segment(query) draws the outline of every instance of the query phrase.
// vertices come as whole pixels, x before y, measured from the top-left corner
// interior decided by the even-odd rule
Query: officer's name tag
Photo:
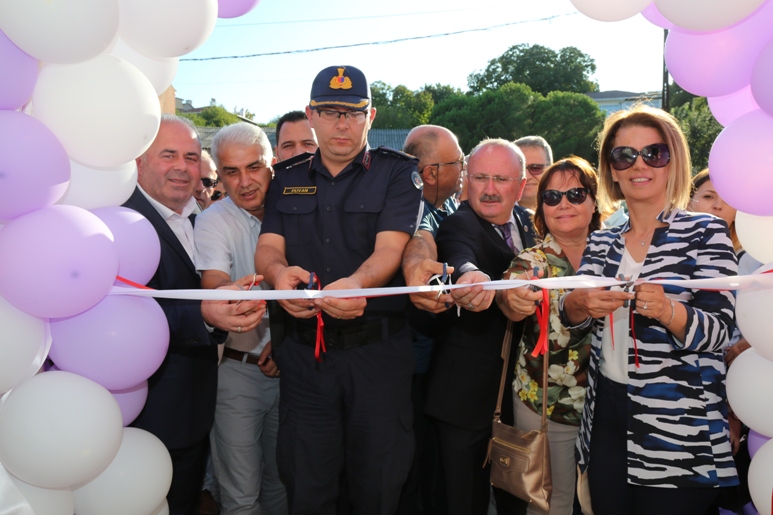
[[[312,186],[310,187],[285,187],[283,193],[285,195],[316,195],[317,186]]]

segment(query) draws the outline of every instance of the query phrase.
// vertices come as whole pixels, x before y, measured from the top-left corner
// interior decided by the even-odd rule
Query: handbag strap
[[[502,402],[506,379],[513,332],[512,329],[513,321],[508,319],[502,347],[503,368],[500,383],[499,393],[494,414],[494,422],[500,422]],[[547,415],[546,411],[547,399],[547,385],[549,348],[543,355],[543,369],[542,392],[542,410],[541,431],[547,431]],[[540,327],[540,331],[547,330],[547,327]]]

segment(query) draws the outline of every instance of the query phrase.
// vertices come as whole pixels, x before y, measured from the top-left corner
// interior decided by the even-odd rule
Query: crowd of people
[[[273,150],[262,128],[242,122],[220,129],[206,153],[192,124],[173,115],[163,115],[156,140],[138,160],[138,186],[126,205],[142,213],[156,229],[162,246],[160,265],[149,286],[160,289],[204,289],[347,290],[451,282],[464,287],[403,296],[287,299],[275,301],[200,301],[159,299],[170,325],[170,346],[164,363],[149,381],[148,403],[134,424],[160,437],[173,457],[173,483],[167,498],[171,514],[196,515],[209,458],[215,480],[208,483],[224,514],[556,514],[687,514],[706,515],[715,511],[720,492],[739,484],[733,457],[742,428],[727,406],[724,384],[726,366],[749,345],[734,327],[734,292],[664,286],[648,279],[695,279],[737,275],[760,265],[743,252],[734,230],[735,210],[720,200],[705,170],[691,179],[689,148],[673,116],[642,104],[609,116],[599,137],[598,169],[574,155],[555,161],[545,138],[484,139],[466,155],[450,129],[425,124],[410,131],[402,151],[368,145],[368,132],[377,113],[365,75],[353,66],[333,66],[318,72],[306,108],[280,117]],[[543,409],[547,412],[553,489],[548,513],[490,485],[486,459],[503,364],[508,372],[501,421],[527,431],[539,429]],[[531,286],[489,291],[477,283],[500,279],[558,278],[576,275],[618,278],[621,286],[549,290],[548,324],[541,327],[536,312],[544,294]],[[500,352],[508,323],[513,325],[513,351],[506,366]],[[542,406],[543,360],[548,360],[547,405]],[[578,502],[577,481],[589,485],[590,499]],[[532,351],[547,329],[547,350],[541,357]]]

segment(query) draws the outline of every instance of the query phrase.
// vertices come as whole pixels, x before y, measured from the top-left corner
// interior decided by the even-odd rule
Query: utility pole
[[[669,75],[665,59],[665,45],[668,35],[668,29],[664,29],[664,49],[663,56],[662,79],[662,109],[666,112],[670,112],[669,84]]]

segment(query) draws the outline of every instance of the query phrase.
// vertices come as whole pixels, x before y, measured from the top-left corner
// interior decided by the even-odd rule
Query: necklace
[[[653,230],[648,232],[645,236],[644,238],[634,238],[635,239],[639,241],[640,245],[640,246],[644,247],[651,239],[651,238],[654,233],[654,228]],[[627,231],[630,233],[633,238],[633,236],[633,234],[631,230]]]

